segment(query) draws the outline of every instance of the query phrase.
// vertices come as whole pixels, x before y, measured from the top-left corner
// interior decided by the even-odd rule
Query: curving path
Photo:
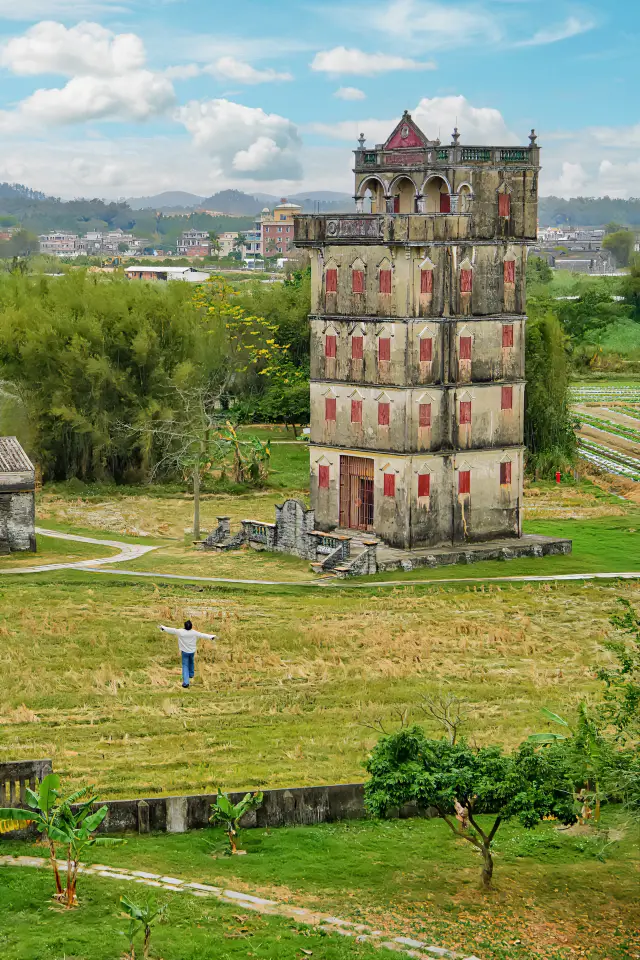
[[[209,583],[301,587],[328,587],[353,588],[394,587],[413,585],[431,586],[443,584],[454,584],[504,582],[524,583],[605,580],[640,580],[640,571],[561,574],[550,575],[477,577],[426,579],[410,579],[381,581],[350,582],[329,577],[306,581],[280,581],[211,577],[155,571],[139,571],[124,569],[108,569],[108,565],[138,558],[149,552],[160,548],[156,546],[130,544],[119,541],[95,539],[36,527],[37,535],[118,548],[120,552],[114,556],[70,563],[45,564],[29,567],[0,570],[0,574],[28,574],[67,569],[77,569],[89,572],[143,578]]]

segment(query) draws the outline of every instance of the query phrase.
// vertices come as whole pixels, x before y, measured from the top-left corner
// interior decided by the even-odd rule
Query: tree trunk
[[[147,925],[144,932],[143,955],[144,960],[146,960],[149,956],[150,941],[151,931],[151,926]]]
[[[199,463],[194,467],[193,480],[194,511],[193,528],[193,535],[195,540],[200,540],[200,488]]]
[[[493,861],[490,849],[489,847],[483,845],[482,849],[483,861],[483,865],[481,877],[482,877],[482,883],[484,888],[491,888],[493,871]]]
[[[63,897],[63,889],[59,871],[54,841],[49,838],[48,840],[50,855],[50,859],[54,875],[56,890],[56,898],[59,899]]]
[[[228,831],[228,835],[232,854],[236,854],[237,848],[235,838],[235,832],[233,829]]]

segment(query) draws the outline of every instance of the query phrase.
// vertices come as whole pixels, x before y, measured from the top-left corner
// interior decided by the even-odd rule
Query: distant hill
[[[158,211],[178,208],[179,209],[194,209],[202,204],[203,197],[186,192],[177,190],[178,191],[168,191],[152,196],[136,198],[128,198],[126,202],[133,210],[146,209],[153,209]]]
[[[0,198],[4,199],[7,198],[14,199],[21,198],[33,200],[43,200],[50,199],[43,193],[39,191],[35,191],[21,184],[4,182],[0,182]]]
[[[577,197],[568,200],[551,196],[552,197],[541,197],[539,201],[539,221],[541,226],[586,226],[601,227],[613,221],[632,227],[640,226],[640,199],[634,198],[626,200],[606,197],[596,198]]]
[[[266,205],[263,196],[249,195],[241,191],[230,189],[218,192],[204,199],[200,205],[205,209],[214,210],[221,213],[238,216],[254,216]]]

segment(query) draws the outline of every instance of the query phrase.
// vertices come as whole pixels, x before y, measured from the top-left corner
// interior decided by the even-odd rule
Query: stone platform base
[[[403,550],[390,547],[380,542],[377,547],[377,571],[403,570],[409,571],[422,567],[434,567],[461,563],[468,564],[483,560],[510,560],[523,557],[539,557],[564,554],[570,554],[572,550],[572,540],[536,535],[524,535],[521,539],[509,538],[435,548],[424,548],[413,550]]]

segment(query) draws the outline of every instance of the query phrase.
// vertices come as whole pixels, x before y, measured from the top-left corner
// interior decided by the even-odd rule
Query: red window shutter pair
[[[451,213],[451,199],[449,193],[440,193],[440,202],[439,213]]]
[[[331,268],[326,270],[325,285],[326,293],[333,293],[337,292],[337,269]]]
[[[467,424],[471,424],[471,401],[460,401],[460,410],[459,423],[462,425]]]
[[[329,488],[329,465],[319,465],[318,484],[320,488]]]
[[[418,497],[430,497],[430,474],[419,474],[418,477]]]
[[[459,356],[460,360],[471,360],[472,342],[472,337],[460,337]]]
[[[378,402],[378,426],[389,426],[390,422],[390,404],[387,402]]]
[[[362,400],[351,400],[351,422],[362,424]]]
[[[363,336],[353,336],[351,343],[352,349],[351,354],[353,360],[363,360]]]
[[[337,339],[335,335],[327,335],[325,338],[325,358],[335,358],[337,349]]]
[[[421,270],[420,290],[421,294],[431,294],[433,291],[433,270],[429,269]]]
[[[433,354],[433,341],[431,337],[424,337],[420,339],[420,362],[431,362]]]
[[[336,398],[326,397],[325,400],[325,421],[336,421]]]
[[[514,343],[514,328],[513,324],[502,324],[502,348],[513,347]]]
[[[470,470],[460,470],[458,476],[458,490],[459,494],[470,494]]]
[[[498,195],[498,209],[499,217],[504,218],[508,218],[510,215],[510,205],[511,199],[510,194],[506,193],[502,193]]]
[[[501,410],[509,410],[513,408],[513,386],[503,386],[501,390]]]
[[[472,292],[473,284],[473,271],[470,269],[462,269],[460,272],[460,289],[462,293],[468,293]]]
[[[513,284],[515,281],[515,261],[509,260],[504,260],[504,282]]]
[[[379,338],[378,343],[378,355],[379,361],[390,361],[391,357],[391,342],[390,338]]]
[[[384,497],[395,497],[395,474],[388,474],[384,473]]]
[[[512,476],[512,466],[511,462],[504,462],[500,464],[500,485],[510,485]]]
[[[392,271],[389,269],[381,269],[379,272],[379,292],[382,294],[391,294],[392,290]]]
[[[431,403],[419,403],[419,428],[427,428],[431,426]]]
[[[360,270],[352,270],[352,292],[356,294],[364,294],[364,271]]]

